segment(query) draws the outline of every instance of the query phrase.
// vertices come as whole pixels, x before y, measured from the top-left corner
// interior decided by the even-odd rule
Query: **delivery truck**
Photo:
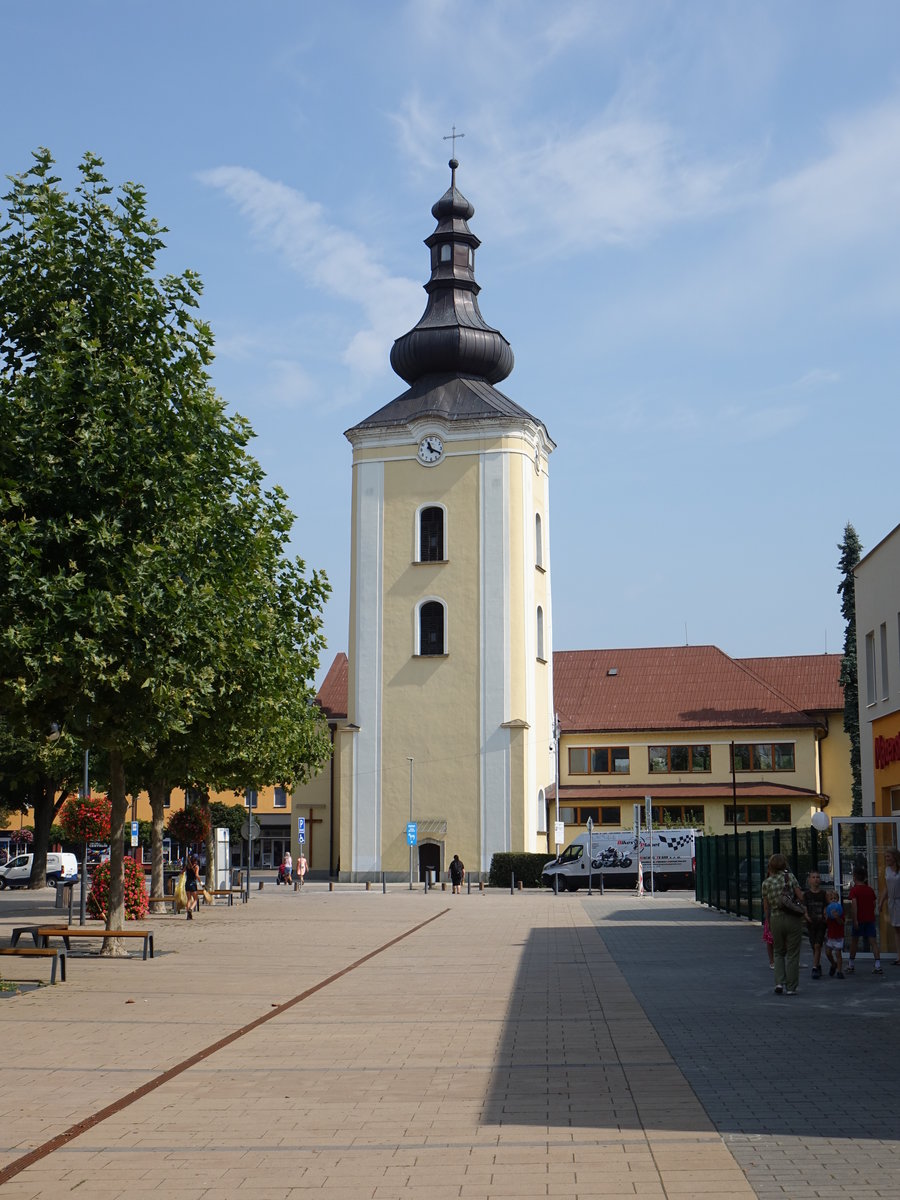
[[[599,887],[601,874],[605,883],[636,886],[639,860],[643,871],[645,889],[649,890],[651,871],[651,836],[643,831],[636,843],[632,830],[580,833],[558,857],[545,864],[542,874],[542,883],[552,888],[556,878],[559,891],[588,887],[589,875]],[[695,839],[703,833],[694,829],[665,829],[652,832],[652,862],[654,887],[661,891],[671,887],[695,887]]]

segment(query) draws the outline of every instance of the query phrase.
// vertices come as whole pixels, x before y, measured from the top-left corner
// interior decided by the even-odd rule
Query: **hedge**
[[[495,853],[492,858],[489,876],[489,885],[493,887],[510,887],[511,875],[514,872],[516,883],[522,882],[524,887],[540,887],[542,870],[551,857],[546,853]]]

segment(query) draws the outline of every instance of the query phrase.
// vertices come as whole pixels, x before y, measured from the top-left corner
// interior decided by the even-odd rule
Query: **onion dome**
[[[474,207],[456,187],[457,159],[451,158],[451,186],[431,208],[438,225],[425,242],[431,253],[431,276],[425,287],[428,299],[425,311],[414,328],[394,342],[390,358],[394,371],[410,385],[430,375],[460,375],[477,377],[493,384],[507,377],[513,368],[514,358],[510,345],[501,333],[487,324],[480,313],[477,298],[480,288],[474,278],[474,254],[481,242],[470,230],[467,222],[474,214]]]

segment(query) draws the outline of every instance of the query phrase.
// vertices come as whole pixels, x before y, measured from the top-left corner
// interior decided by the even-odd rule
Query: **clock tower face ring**
[[[430,466],[438,463],[444,455],[444,448],[442,439],[433,433],[422,438],[417,448],[417,458],[420,463]]]

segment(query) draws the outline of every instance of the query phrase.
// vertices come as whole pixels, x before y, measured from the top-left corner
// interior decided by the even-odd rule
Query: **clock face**
[[[417,454],[418,460],[424,464],[428,465],[432,465],[438,462],[442,457],[444,448],[442,440],[437,435],[427,435],[419,444]]]

